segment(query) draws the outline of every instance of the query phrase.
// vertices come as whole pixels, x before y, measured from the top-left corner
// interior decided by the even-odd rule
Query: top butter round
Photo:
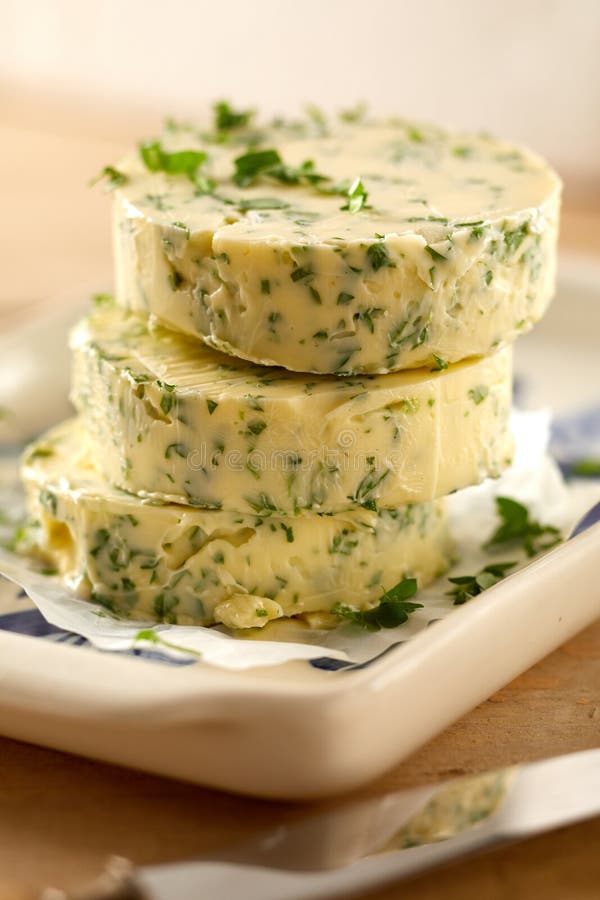
[[[188,126],[171,126],[159,141],[125,159],[119,168],[115,198],[115,248],[118,303],[130,309],[147,311],[172,328],[197,337],[219,350],[259,363],[305,372],[348,374],[381,373],[483,355],[524,333],[544,314],[554,290],[560,182],[555,173],[535,154],[483,135],[463,135],[397,121],[385,123],[338,123],[328,126],[278,124],[233,130],[221,139]]]

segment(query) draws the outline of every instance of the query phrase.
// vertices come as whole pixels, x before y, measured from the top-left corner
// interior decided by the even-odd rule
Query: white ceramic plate
[[[600,546],[600,526],[596,526],[493,588],[410,640],[356,666],[325,659],[297,661],[231,672],[204,664],[171,665],[158,653],[122,654],[93,651],[83,639],[49,626],[23,593],[5,580],[0,583],[0,731],[8,736],[229,790],[269,797],[307,798],[348,791],[376,777],[600,615],[600,590],[590,590],[590,550]],[[521,406],[552,406],[557,418],[552,446],[565,470],[575,459],[590,456],[600,445],[600,269],[575,260],[562,265],[558,297],[545,321],[517,347],[517,393]]]

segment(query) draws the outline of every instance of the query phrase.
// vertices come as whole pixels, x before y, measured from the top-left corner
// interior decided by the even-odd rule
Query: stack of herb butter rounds
[[[206,127],[169,123],[163,135],[104,173],[114,197],[115,298],[99,297],[94,310],[72,333],[74,419],[53,429],[27,451],[23,467],[35,545],[78,593],[128,617],[184,624],[222,624],[233,629],[260,627],[273,619],[314,613],[361,614],[392,606],[444,571],[454,554],[442,503],[445,495],[499,474],[511,463],[512,343],[544,315],[554,289],[560,182],[537,156],[486,136],[457,134],[400,121],[370,122],[349,114],[337,120],[277,121],[264,125],[220,102]]]

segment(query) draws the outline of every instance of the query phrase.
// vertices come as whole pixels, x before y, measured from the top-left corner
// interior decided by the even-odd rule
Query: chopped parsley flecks
[[[476,387],[469,390],[468,395],[473,402],[477,405],[481,404],[489,395],[489,389],[487,385],[477,385]]]
[[[272,210],[285,209],[289,208],[290,204],[280,198],[266,197],[259,197],[255,198],[242,198],[235,203],[236,207],[242,211],[257,210]]]
[[[184,232],[187,240],[191,239],[190,238],[190,230],[188,226],[184,223],[180,221],[173,222],[173,227]]]
[[[98,175],[90,182],[90,186],[93,186],[105,179],[104,188],[104,192],[109,192],[125,185],[129,180],[128,176],[122,172],[111,166],[105,166]]]
[[[518,250],[529,231],[529,224],[526,222],[517,228],[511,231],[505,231],[504,236],[504,243],[507,254],[512,255]]]
[[[102,308],[113,307],[115,304],[115,299],[113,295],[108,293],[97,293],[91,296],[92,304],[97,308]]]
[[[432,356],[433,356],[434,364],[430,369],[431,372],[441,371],[447,369],[449,364],[446,360],[437,355],[438,354],[433,353]]]
[[[339,208],[342,210],[346,210],[352,214],[356,214],[361,210],[366,207],[366,203],[368,198],[368,194],[360,177],[357,177],[348,189],[346,193],[347,199],[346,203]]]
[[[207,159],[206,151],[190,150],[183,150],[170,153],[164,150],[159,141],[145,142],[140,147],[140,155],[144,164],[149,171],[154,173],[161,172],[171,175],[185,175],[193,181],[199,168],[203,166]]]
[[[378,470],[373,465],[367,474],[361,479],[354,495],[348,498],[362,507],[373,510],[377,509],[375,497],[379,487],[390,473],[390,469]]]
[[[376,243],[371,245],[367,249],[367,257],[371,267],[375,271],[385,267],[395,268],[395,264],[390,258],[386,247],[381,243]]]
[[[293,527],[285,524],[284,522],[280,523],[280,528],[284,531],[286,538],[286,542],[290,543],[294,542],[294,536]]]
[[[285,165],[277,149],[250,150],[234,160],[235,171],[233,177],[234,182],[241,187],[245,187],[251,184],[260,176],[267,177],[288,185],[293,185],[304,183],[315,185],[323,181],[328,180],[327,176],[322,175],[315,171],[314,162],[310,160],[306,160],[297,167]]]
[[[445,262],[448,258],[441,253],[432,246],[427,244],[425,247],[426,252],[428,253],[435,262]]]
[[[254,114],[252,110],[234,110],[227,101],[218,101],[213,105],[214,121],[215,130],[219,132],[226,132],[246,127],[250,122]]]
[[[293,282],[304,281],[310,280],[314,278],[314,273],[310,267],[304,266],[306,267],[298,267],[292,271],[290,277]]]
[[[165,452],[165,458],[170,459],[174,454],[185,459],[187,455],[186,449],[184,444],[177,442],[168,445]]]
[[[172,290],[175,291],[181,287],[185,280],[181,273],[174,269],[174,270],[169,273],[168,278],[168,282]]]

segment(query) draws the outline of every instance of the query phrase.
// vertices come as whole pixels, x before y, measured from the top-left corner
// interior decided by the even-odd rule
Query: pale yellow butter
[[[117,297],[122,306],[151,313],[170,326],[242,358],[304,372],[339,373],[384,372],[433,364],[435,355],[449,362],[487,353],[526,332],[544,314],[554,290],[560,183],[555,173],[535,154],[487,136],[459,134],[400,121],[388,123],[331,124],[317,134],[307,125],[257,127],[232,133],[223,144],[193,127],[170,127],[161,139],[164,150],[203,149],[209,156],[200,173],[214,182],[211,194],[185,176],[148,172],[137,152],[119,164],[127,180],[116,192],[114,225]],[[301,175],[297,184],[286,184],[267,171],[242,188],[232,181],[236,158],[246,153],[251,141],[253,150],[276,149],[287,167],[300,167],[307,159],[324,179],[314,184]],[[356,213],[341,208],[349,201],[342,195],[358,177],[368,197]]]
[[[501,473],[512,457],[510,425],[512,348],[433,372],[426,369],[375,376],[304,376],[274,368],[265,368],[225,356],[163,328],[152,330],[141,317],[108,307],[81,321],[72,334],[73,370],[73,400],[84,421],[96,463],[110,482],[137,494],[203,507],[264,514],[295,515],[308,511],[331,513],[356,507],[389,508],[427,501]]]
[[[68,585],[84,597],[94,599],[113,612],[133,618],[202,625],[220,622],[232,628],[260,627],[275,618],[330,609],[338,602],[363,610],[377,604],[383,592],[408,575],[425,584],[447,567],[452,547],[441,502],[409,506],[396,510],[376,512],[359,508],[340,515],[285,518],[240,514],[144,501],[109,485],[97,472],[89,457],[85,432],[76,419],[56,427],[28,449],[21,467],[30,515],[29,546],[55,565]]]

